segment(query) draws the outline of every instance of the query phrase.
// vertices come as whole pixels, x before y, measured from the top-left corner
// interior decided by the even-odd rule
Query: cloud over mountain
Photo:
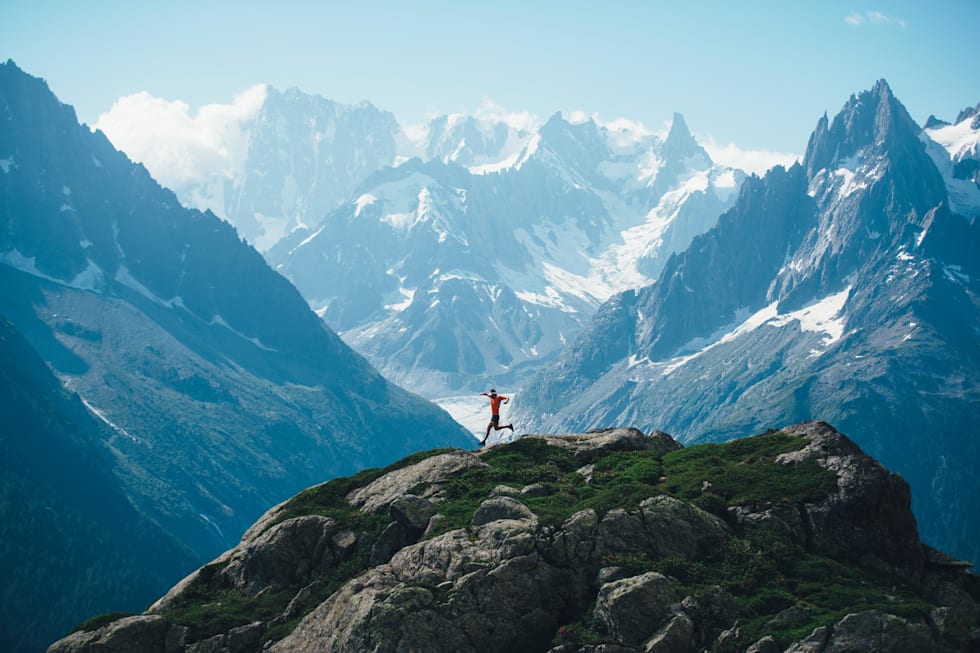
[[[243,122],[255,116],[261,108],[267,96],[267,87],[261,84],[250,87],[234,97],[230,104],[208,104],[195,111],[184,101],[158,98],[145,91],[122,97],[106,112],[100,115],[95,127],[103,131],[116,146],[126,151],[131,158],[143,163],[163,185],[176,189],[205,177],[218,176],[231,177],[235,166],[243,160],[247,147],[247,140],[241,128]]]

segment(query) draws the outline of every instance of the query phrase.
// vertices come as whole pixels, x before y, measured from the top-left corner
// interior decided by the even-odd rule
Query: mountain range
[[[181,176],[174,189],[182,202],[223,216],[299,289],[318,314],[388,377],[433,399],[495,386],[517,387],[573,337],[610,294],[653,281],[669,254],[681,251],[731,206],[745,173],[713,162],[677,113],[668,131],[659,134],[626,120],[604,123],[556,114],[542,124],[528,117],[440,115],[420,128],[400,127],[390,114],[365,103],[350,107],[292,89],[282,92],[264,85],[254,89],[243,118],[229,123],[219,137],[226,160],[211,172]],[[106,127],[126,143],[126,130],[105,119]]]
[[[526,385],[515,402],[520,424],[546,430],[580,430],[617,422],[667,429],[689,442],[723,440],[765,424],[820,416],[844,428],[863,448],[909,480],[922,538],[967,559],[980,560],[980,498],[977,494],[980,421],[980,257],[980,187],[976,177],[977,111],[965,112],[955,125],[917,126],[883,79],[868,91],[853,95],[832,121],[823,115],[811,136],[802,163],[746,180],[733,207],[683,252],[671,257],[655,283],[616,295],[603,305],[582,335]]]
[[[620,424],[671,431],[685,442],[713,441],[813,418],[831,420],[910,483],[922,539],[965,559],[979,560],[977,477],[978,268],[980,199],[980,105],[947,123],[933,117],[920,129],[884,82],[851,97],[837,116],[820,118],[801,162],[756,177],[713,163],[677,113],[667,133],[555,115],[537,127],[474,117],[442,116],[411,140],[387,112],[265,87],[262,104],[236,137],[246,146],[232,173],[196,180],[173,192],[87,127],[45,85],[8,62],[0,68],[0,309],[11,393],[4,410],[27,424],[0,442],[17,456],[43,458],[42,446],[65,449],[107,498],[107,513],[71,502],[51,470],[18,463],[2,508],[11,521],[31,524],[2,561],[10,579],[5,606],[30,589],[32,579],[15,575],[12,560],[33,560],[27,544],[51,523],[33,518],[52,505],[86,542],[105,542],[119,525],[159,545],[160,573],[139,569],[152,554],[131,555],[109,546],[102,562],[66,555],[65,583],[109,559],[145,598],[170,576],[229,548],[262,511],[303,487],[431,447],[472,447],[473,440],[446,413],[386,380],[379,372],[429,398],[476,391],[492,385],[519,389],[512,409],[522,430],[568,432]],[[91,614],[105,592],[93,584],[92,594],[36,623],[56,624]],[[25,652],[50,633],[27,640],[12,608],[4,632]],[[22,441],[34,432],[46,434],[33,449]],[[40,488],[34,504],[22,502],[32,484]],[[72,551],[70,536],[50,551]]]
[[[271,264],[293,282],[324,320],[388,376],[431,397],[483,389],[492,385],[521,386],[538,365],[554,356],[611,293],[649,280],[672,252],[681,250],[731,204],[744,173],[714,164],[693,138],[679,114],[667,135],[613,132],[591,120],[575,124],[556,114],[526,140],[523,146],[494,169],[466,167],[451,159],[411,160],[373,174],[358,188],[358,196],[330,214],[315,228],[297,230],[266,253]]]
[[[98,483],[107,488],[105,498],[124,496],[133,510],[125,519],[153,524],[160,533],[160,570],[140,571],[144,557],[120,557],[131,573],[162,582],[227,548],[263,510],[311,483],[391,461],[421,448],[473,445],[473,439],[441,409],[387,381],[315,316],[297,290],[238,235],[233,227],[211,213],[186,208],[143,169],[114,148],[102,133],[78,124],[74,111],[57,100],[45,83],[8,62],[0,67],[0,313],[72,397],[73,415],[84,405],[89,419],[74,432],[61,426],[45,437],[68,454],[85,444],[91,451],[78,462],[99,461],[103,472]],[[4,627],[19,628],[12,606],[37,578],[25,574],[4,593]],[[93,596],[70,606],[51,605],[62,628],[91,612]],[[69,558],[76,538],[93,539],[79,532],[51,546]],[[10,498],[4,500],[4,514],[12,519],[31,509]],[[50,428],[36,422],[10,435],[12,441]],[[23,485],[44,464],[43,459],[24,467]],[[99,598],[138,606],[132,595],[107,596]],[[22,573],[10,568],[16,558],[3,558],[4,574]],[[140,581],[142,601],[156,592]],[[52,632],[31,633],[35,646]],[[14,398],[5,399],[8,410],[17,411]],[[27,379],[9,381],[31,387]]]

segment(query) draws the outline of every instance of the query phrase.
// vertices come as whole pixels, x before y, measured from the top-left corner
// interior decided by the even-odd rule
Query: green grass
[[[243,593],[222,583],[217,565],[208,565],[202,569],[197,579],[183,593],[179,602],[167,608],[163,614],[170,622],[189,628],[191,643],[258,620],[269,621],[283,612],[295,594],[297,588],[265,593],[255,596]],[[390,520],[385,514],[366,514],[352,507],[345,498],[352,491],[365,486],[385,474],[421,461],[429,457],[448,452],[453,449],[438,449],[414,454],[387,467],[364,470],[350,477],[337,478],[301,492],[284,505],[282,513],[267,528],[291,518],[308,515],[319,515],[331,518],[355,531],[362,542],[374,542]],[[348,580],[369,568],[370,546],[358,546],[351,557],[319,577],[323,584],[316,600],[310,601],[310,609],[337,590]],[[265,634],[265,640],[279,639],[289,633],[302,616],[275,626]]]
[[[785,465],[774,462],[778,455],[802,448],[808,442],[803,438],[790,436],[780,432],[773,432],[720,444],[705,444],[670,452],[663,458],[665,481],[662,487],[665,493],[690,502],[711,512],[722,515],[728,506],[757,502],[788,503],[793,504],[820,499],[836,487],[836,475],[810,458],[796,465]],[[706,480],[710,485],[707,490],[702,487]]]
[[[134,613],[117,611],[94,616],[90,618],[73,628],[70,632],[86,632],[93,631],[120,619],[127,617],[134,616]]]

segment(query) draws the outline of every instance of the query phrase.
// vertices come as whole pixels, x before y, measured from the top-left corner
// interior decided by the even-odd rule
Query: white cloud
[[[803,157],[797,154],[762,150],[744,150],[732,143],[721,145],[717,143],[710,136],[705,139],[697,138],[713,161],[718,164],[740,169],[749,173],[754,173],[761,176],[775,165],[791,166]]]
[[[217,178],[232,178],[247,154],[247,140],[241,129],[242,122],[256,115],[265,101],[267,90],[266,85],[256,85],[235,96],[230,104],[212,104],[203,106],[195,113],[182,101],[170,101],[155,97],[145,91],[120,98],[108,111],[100,115],[95,126],[106,134],[115,147],[123,151],[132,159],[143,163],[159,183],[176,190],[186,185]]]
[[[534,131],[542,124],[538,116],[527,111],[519,112],[508,112],[503,106],[485,98],[480,106],[475,113],[475,117],[482,120],[495,121],[499,121],[503,122],[512,128],[519,131]]]
[[[869,23],[883,25],[894,25],[903,28],[907,27],[907,22],[903,19],[891,16],[879,11],[866,11],[864,12],[855,12],[845,17],[844,22],[849,25],[856,27]]]

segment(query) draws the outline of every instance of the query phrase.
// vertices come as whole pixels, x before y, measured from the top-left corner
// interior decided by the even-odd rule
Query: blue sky
[[[951,120],[961,108],[980,102],[980,75],[976,47],[980,34],[980,1],[888,2],[837,1],[745,2],[510,1],[322,2],[283,0],[276,2],[182,2],[0,0],[0,57],[47,81],[55,93],[91,125],[121,97],[144,91],[156,97],[187,102],[192,112],[204,104],[225,103],[255,83],[268,83],[281,90],[292,86],[345,103],[368,100],[409,125],[433,113],[473,112],[488,100],[510,111],[528,111],[543,118],[556,111],[585,111],[607,121],[624,116],[658,130],[678,110],[698,136],[748,149],[801,153],[820,114],[835,114],[851,94],[869,88],[883,77],[918,122],[932,113]]]

